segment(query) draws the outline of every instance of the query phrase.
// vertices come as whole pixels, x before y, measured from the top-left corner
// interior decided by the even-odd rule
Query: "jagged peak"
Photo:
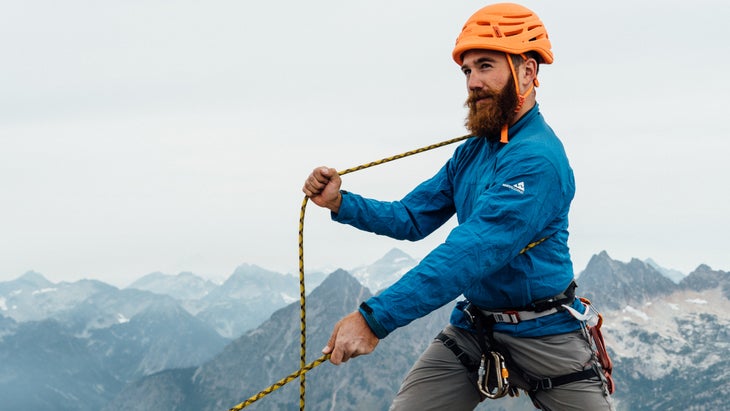
[[[191,317],[193,316],[178,303],[172,299],[163,298],[155,301],[135,315],[132,319],[151,318],[158,318],[162,317],[164,318]]]
[[[145,275],[136,280],[127,287],[130,288],[143,288],[156,283],[165,282],[169,282],[184,281],[188,282],[193,281],[203,283],[209,283],[214,284],[211,280],[207,279],[189,271],[185,271],[181,272],[176,275],[167,274],[162,272],[157,271]]]
[[[680,286],[698,291],[715,288],[721,285],[730,284],[730,273],[718,270],[714,270],[709,266],[705,264],[701,264],[680,282]]]
[[[709,265],[705,264],[701,264],[693,271],[696,272],[715,272]]]
[[[18,280],[29,281],[42,281],[49,282],[42,274],[32,270],[31,270],[18,277]]]
[[[261,273],[271,273],[282,274],[272,270],[262,267],[256,264],[244,263],[238,266],[237,266],[232,275],[241,274],[252,274],[252,273],[256,274]]]
[[[591,259],[586,268],[581,274],[578,281],[583,295],[592,300],[600,295],[604,305],[613,308],[619,308],[631,302],[642,302],[657,296],[671,293],[678,287],[674,282],[665,276],[655,268],[638,259],[634,258],[627,263],[617,261],[610,258],[607,252],[603,251]]]
[[[376,264],[384,262],[390,262],[406,258],[404,259],[414,260],[411,256],[406,253],[398,248],[395,247],[390,250],[382,257],[374,263]]]
[[[589,261],[587,266],[590,266],[592,264],[608,263],[611,264],[615,262],[610,256],[606,250],[603,250],[597,254],[594,254]]]
[[[224,283],[224,285],[233,281],[234,282],[242,280],[250,280],[259,278],[263,276],[285,276],[285,274],[280,273],[266,269],[254,264],[249,264],[246,263],[239,265]]]
[[[151,278],[164,278],[171,277],[171,275],[164,273],[160,271],[155,271],[147,274],[141,277],[140,278],[140,279]]]
[[[665,276],[674,282],[678,284],[682,279],[686,277],[686,274],[678,270],[663,267],[651,258],[648,258],[644,260],[645,263],[654,268],[660,272]]]
[[[187,278],[200,279],[205,280],[204,278],[199,276],[192,272],[188,271],[181,271],[183,272],[179,272],[176,276],[178,278]]]
[[[31,270],[25,273],[12,281],[12,283],[21,284],[35,288],[41,288],[53,286],[54,284],[47,279],[41,274],[35,271]]]
[[[579,274],[582,279],[586,273],[590,272],[597,267],[604,265],[611,267],[617,262],[613,260],[605,250],[593,255],[590,259],[584,270]]]
[[[150,283],[153,283],[170,277],[171,276],[158,271],[157,271],[146,274],[132,282],[127,288],[135,288],[142,287]]]
[[[320,299],[323,301],[334,301],[340,299],[344,295],[364,295],[367,289],[348,271],[341,269],[337,269],[326,277],[324,281],[312,291],[310,296],[316,299]]]
[[[326,277],[324,281],[320,285],[320,287],[329,287],[335,284],[341,284],[344,282],[360,285],[357,279],[351,274],[347,271],[341,268],[338,268]]]

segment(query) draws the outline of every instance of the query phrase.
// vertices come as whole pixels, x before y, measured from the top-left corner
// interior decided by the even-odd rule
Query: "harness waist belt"
[[[553,308],[548,310],[539,312],[531,311],[513,311],[515,310],[496,312],[484,310],[479,311],[487,317],[492,317],[498,323],[503,323],[516,324],[522,321],[529,321],[559,312],[558,308]]]
[[[569,305],[574,301],[576,284],[574,280],[571,282],[565,291],[553,297],[536,301],[525,307],[514,309],[498,309],[495,311],[485,310],[477,307],[470,303],[466,308],[466,312],[470,315],[475,315],[469,311],[477,308],[487,319],[492,319],[497,323],[502,323],[517,324],[523,321],[527,321],[532,320],[557,313],[564,310],[563,305],[565,304]]]

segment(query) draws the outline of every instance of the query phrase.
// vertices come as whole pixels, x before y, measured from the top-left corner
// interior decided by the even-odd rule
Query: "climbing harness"
[[[470,302],[463,309],[466,319],[476,330],[481,353],[479,365],[475,365],[453,339],[440,332],[436,338],[455,354],[469,372],[477,372],[477,387],[483,399],[487,398],[494,399],[501,398],[508,394],[515,396],[519,395],[517,389],[510,386],[508,370],[506,364],[510,362],[510,368],[519,373],[523,380],[531,387],[527,391],[535,404],[535,395],[538,391],[550,389],[573,382],[599,377],[603,383],[606,396],[616,391],[612,375],[612,364],[600,329],[604,318],[591,304],[587,298],[579,297],[586,310],[582,314],[570,306],[575,297],[576,282],[571,282],[568,288],[562,293],[550,298],[536,301],[522,309],[501,311],[488,311],[480,309]],[[506,348],[497,343],[493,336],[495,324],[499,322],[513,324],[552,314],[559,311],[567,311],[580,322],[584,337],[591,345],[593,360],[593,367],[580,371],[559,376],[536,379],[527,375],[512,361]]]
[[[229,409],[229,411],[238,411],[271,393],[297,378],[300,378],[300,410],[303,411],[305,407],[305,373],[329,359],[329,355],[324,355],[309,364],[306,363],[306,305],[304,275],[304,220],[308,197],[304,196],[301,206],[299,224],[299,268],[300,302],[300,369],[251,397],[245,401]],[[339,176],[368,168],[451,144],[470,138],[473,135],[465,135],[444,141],[364,164],[338,172]]]
[[[572,281],[565,291],[555,296],[535,301],[519,309],[489,311],[481,309],[470,302],[463,309],[466,320],[473,326],[477,333],[477,339],[481,353],[477,374],[477,386],[482,398],[497,399],[509,394],[513,396],[519,395],[518,389],[510,386],[509,379],[509,374],[506,364],[509,360],[509,351],[494,340],[494,324],[499,323],[515,324],[553,314],[564,310],[575,298],[576,283]],[[456,354],[454,347],[460,351],[463,351],[452,341],[446,346]],[[548,383],[555,385],[555,379],[548,379]],[[469,360],[460,359],[465,366]],[[543,242],[544,238],[532,244]],[[579,378],[586,378],[596,375],[591,372],[591,376]],[[531,248],[526,247],[521,253]],[[573,381],[558,382],[563,384]],[[513,370],[518,368],[512,364]],[[471,365],[466,368],[472,370]]]

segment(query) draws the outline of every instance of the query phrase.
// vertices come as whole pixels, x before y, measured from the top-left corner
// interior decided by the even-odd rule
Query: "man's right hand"
[[[335,169],[326,167],[319,167],[314,169],[310,175],[306,179],[302,190],[308,198],[317,205],[328,209],[335,213],[339,211],[342,198],[340,191],[341,183],[341,178]]]
[[[379,343],[379,339],[372,331],[367,323],[359,311],[355,311],[338,321],[335,326],[327,345],[322,351],[323,354],[330,354],[330,362],[336,365],[346,362],[351,358],[371,353]]]

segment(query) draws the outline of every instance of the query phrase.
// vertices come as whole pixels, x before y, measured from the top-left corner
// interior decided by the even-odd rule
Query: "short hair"
[[[533,51],[529,51],[522,54],[510,54],[511,59],[514,66],[516,68],[520,66],[526,58],[530,58],[534,59],[537,63],[536,73],[538,73],[540,65],[543,61],[541,56],[537,52]]]

